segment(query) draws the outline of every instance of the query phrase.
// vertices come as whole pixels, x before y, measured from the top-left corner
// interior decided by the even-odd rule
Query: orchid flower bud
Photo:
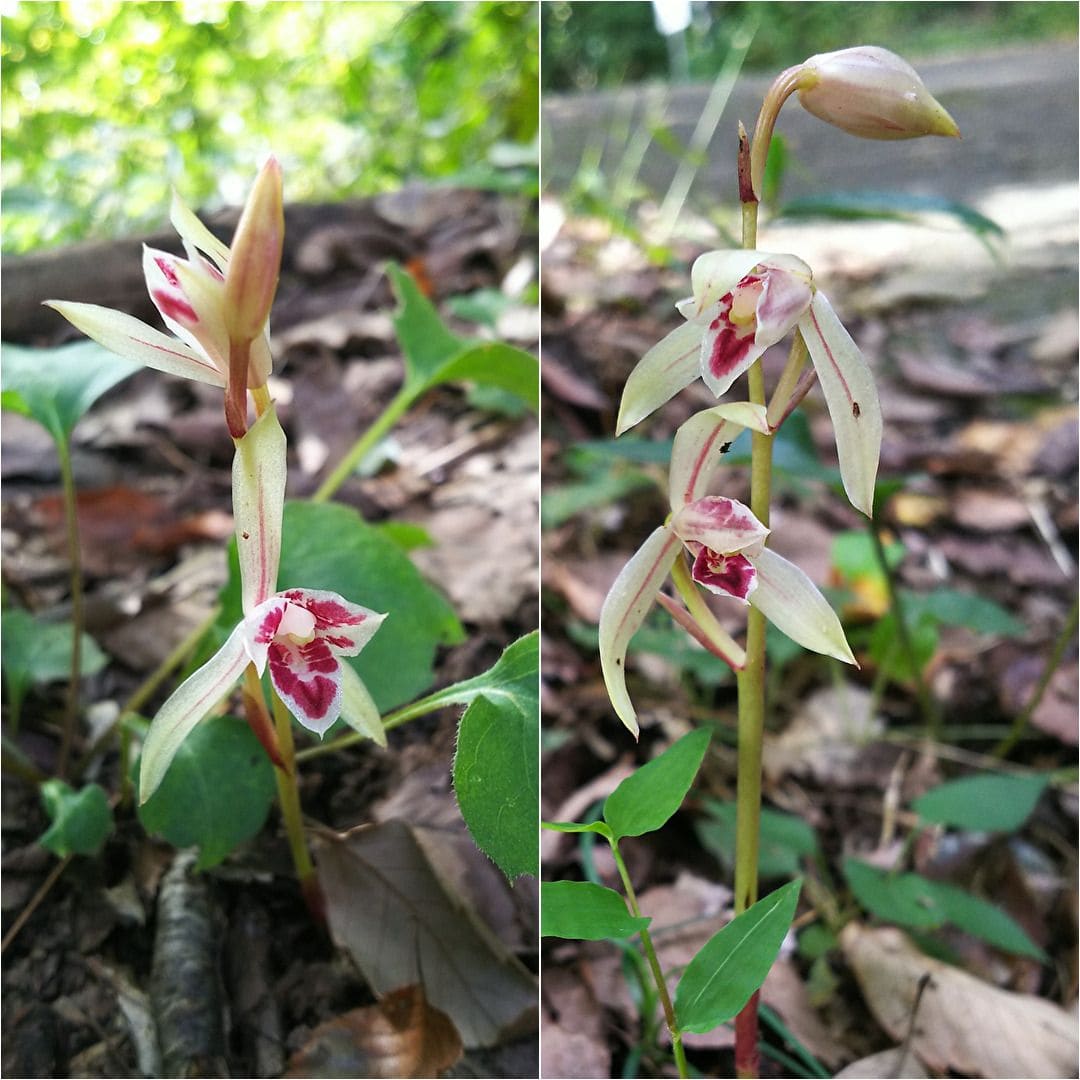
[[[873,46],[859,46],[812,56],[799,68],[798,93],[802,106],[813,115],[856,136],[882,140],[908,139],[926,135],[959,137],[959,130],[954,120],[929,92],[912,66],[889,50]]]
[[[268,319],[278,282],[283,244],[284,225],[281,166],[272,156],[261,171],[247,200],[235,233],[225,277],[225,322],[231,342],[250,342],[261,335]]]

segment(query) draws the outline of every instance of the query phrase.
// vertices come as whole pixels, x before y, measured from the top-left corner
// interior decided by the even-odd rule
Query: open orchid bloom
[[[708,591],[754,605],[788,637],[807,648],[852,664],[855,660],[837,616],[819,590],[801,569],[763,546],[770,531],[743,504],[725,497],[705,496],[683,506],[673,514],[668,524],[654,531],[620,573],[607,596],[601,612],[599,634],[601,664],[609,697],[622,722],[637,737],[637,717],[625,686],[625,659],[628,643],[643,622],[683,547],[693,559],[691,578]]]
[[[279,270],[283,230],[280,165],[272,157],[261,171],[243,213],[232,250],[219,241],[174,194],[170,219],[183,241],[186,259],[145,246],[143,267],[149,295],[174,338],[125,313],[92,304],[52,300],[45,302],[88,336],[119,355],[158,370],[222,387],[229,383],[230,356],[239,336],[252,335],[241,343],[247,356],[245,384],[249,387],[263,387],[271,370],[268,317]]]
[[[386,616],[349,602],[334,592],[292,588],[263,601],[242,619],[216,654],[177,688],[155,717],[144,744],[140,775],[140,800],[145,801],[155,791],[182,742],[201,719],[227,694],[249,663],[261,674],[269,666],[270,678],[279,696],[301,724],[321,736],[339,717],[356,730],[385,746],[379,711],[353,667],[338,658],[359,654]]]
[[[649,350],[632,372],[624,390],[617,427],[619,434],[635,425],[700,375],[718,398],[769,348],[797,327],[804,338],[833,422],[844,488],[853,506],[870,516],[883,428],[880,407],[870,368],[823,294],[815,289],[808,266],[793,256],[739,250],[710,252],[696,259],[692,271],[693,296],[676,306],[687,321]]]

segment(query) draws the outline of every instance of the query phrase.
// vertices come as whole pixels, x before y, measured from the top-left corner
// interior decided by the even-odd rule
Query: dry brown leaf
[[[422,981],[431,1004],[450,1015],[466,1046],[491,1046],[508,1034],[534,1029],[537,995],[534,977],[487,929],[474,920],[459,899],[451,894],[433,869],[409,826],[397,820],[340,834],[320,834],[317,867],[327,904],[328,921],[335,940],[348,952],[376,993],[386,993],[403,985]]]
[[[1044,999],[1003,990],[920,952],[899,930],[890,927],[874,928],[851,922],[841,934],[841,944],[873,1014],[894,1040],[907,1038],[920,981],[929,974],[930,980],[923,991],[911,1039],[911,1048],[931,1070],[951,1069],[969,1077],[1075,1077],[1080,1046],[1076,1016]]]
[[[1026,502],[1017,496],[1002,491],[965,487],[956,492],[952,507],[953,518],[960,524],[974,531],[992,533],[1010,531],[1030,525],[1031,515]]]
[[[813,777],[824,784],[850,778],[851,766],[866,744],[876,739],[884,729],[883,721],[873,713],[870,692],[860,687],[849,684],[838,688],[830,687],[819,690],[806,699],[796,716],[780,735],[765,742],[763,766],[766,775],[772,783],[787,773]]]
[[[908,1048],[897,1046],[868,1056],[850,1064],[835,1074],[835,1078],[856,1078],[860,1080],[919,1080],[924,1080],[928,1074],[915,1054]]]
[[[574,972],[558,968],[544,971],[543,982],[544,1008],[541,1033],[541,1075],[551,1077],[605,1078],[611,1076],[611,1052],[606,1036],[603,1010],[596,998]]]
[[[414,1078],[437,1077],[460,1059],[463,1049],[461,1039],[448,1016],[428,1003],[421,986],[415,983],[388,994],[375,1005],[355,1009],[318,1026],[304,1045],[290,1060],[286,1078],[364,1077],[374,1078]]]

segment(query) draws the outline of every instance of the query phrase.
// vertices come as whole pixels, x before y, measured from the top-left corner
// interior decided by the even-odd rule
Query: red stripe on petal
[[[197,325],[200,321],[196,311],[186,299],[163,290],[151,290],[151,296],[162,315],[182,324]]]
[[[180,288],[180,281],[171,261],[161,256],[157,256],[153,260],[170,285],[176,288]]]

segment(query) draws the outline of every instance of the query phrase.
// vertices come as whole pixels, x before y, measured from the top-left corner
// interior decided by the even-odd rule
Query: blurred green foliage
[[[538,30],[535,4],[527,2],[441,3],[228,2],[221,0],[122,3],[117,0],[7,4],[0,24],[3,154],[3,247],[9,252],[163,225],[173,184],[190,204],[207,209],[241,202],[257,168],[271,150],[282,160],[290,202],[367,195],[393,188],[412,177],[489,186],[535,186],[538,101]]]
[[[685,35],[685,54],[690,78],[712,80],[728,52],[732,31],[754,13],[760,21],[745,62],[748,69],[776,72],[816,53],[859,44],[880,44],[908,57],[934,52],[1004,46],[1024,40],[1077,36],[1077,13],[1075,4],[1036,2],[783,2],[758,0],[750,3],[694,2],[693,20]],[[545,91],[587,90],[669,77],[669,54],[665,39],[656,31],[650,2],[576,2],[553,0],[542,5],[543,87]]]

